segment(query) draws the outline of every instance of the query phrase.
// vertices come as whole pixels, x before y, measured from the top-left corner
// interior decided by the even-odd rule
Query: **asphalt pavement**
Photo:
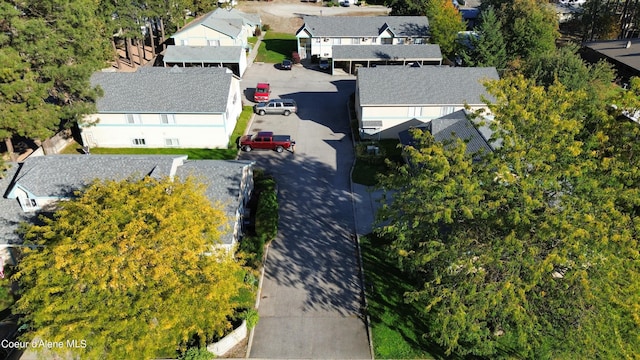
[[[291,71],[280,70],[272,64],[253,63],[240,81],[246,97],[250,99],[256,82],[270,82],[272,91],[271,97],[292,98],[298,103],[299,112],[289,116],[275,115],[255,116],[248,132],[267,131],[291,136],[296,142],[296,152],[253,151],[249,153],[241,153],[240,158],[255,160],[257,165],[273,175],[278,182],[280,207],[279,234],[269,247],[259,305],[260,320],[254,331],[249,354],[250,358],[290,359],[371,359],[371,354],[366,323],[362,313],[363,296],[361,286],[355,233],[360,231],[355,224],[353,204],[367,198],[351,192],[350,172],[353,164],[353,148],[347,110],[348,96],[355,91],[355,76],[332,76],[312,66],[295,65]]]

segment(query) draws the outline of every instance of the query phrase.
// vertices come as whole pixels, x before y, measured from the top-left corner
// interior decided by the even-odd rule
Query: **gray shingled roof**
[[[583,46],[593,50],[607,57],[630,67],[633,69],[640,71],[640,39],[633,39],[609,40],[603,41],[587,42],[583,44]],[[628,43],[632,44],[627,48]]]
[[[10,198],[13,187],[18,186],[39,197],[64,198],[72,197],[74,191],[82,189],[96,179],[122,180],[129,178],[141,178],[148,175],[154,178],[161,178],[173,175],[180,179],[193,175],[207,186],[205,194],[212,203],[220,202],[226,205],[224,209],[232,226],[235,218],[240,192],[240,185],[243,168],[254,163],[246,161],[232,161],[208,160],[186,161],[186,155],[47,155],[27,158],[21,165],[15,164],[0,181],[3,196],[0,200],[0,243],[14,243],[20,240],[15,231],[20,221],[32,220],[34,213],[24,213],[15,198]],[[229,233],[223,237],[223,243],[230,245],[233,241],[233,235]]]
[[[355,16],[351,17],[333,16],[304,16],[304,25],[299,29],[297,33],[306,30],[314,37],[377,37],[387,26],[395,35],[395,37],[425,37],[429,35],[429,25],[427,17],[423,16]]]
[[[164,62],[169,63],[226,63],[239,63],[241,56],[244,56],[244,49],[240,46],[179,46],[169,45],[166,50],[163,59]]]
[[[253,27],[261,25],[261,20],[259,14],[254,14],[244,13],[239,11],[234,8],[225,9],[223,8],[219,8],[212,12],[210,16],[218,18],[232,18],[241,19],[245,25],[248,25]]]
[[[420,68],[401,66],[380,66],[373,68],[362,68],[358,70],[358,80],[360,104],[365,106],[370,105],[382,106],[387,105],[406,105],[415,106],[424,105],[429,106],[435,105],[452,106],[467,103],[471,105],[483,105],[481,95],[491,99],[481,81],[491,79],[499,79],[496,69],[492,67],[483,68],[436,66],[424,66]]]
[[[243,22],[242,18],[224,18],[213,16],[213,12],[194,20],[170,37],[174,39],[177,35],[182,33],[197,26],[204,26],[233,38],[237,38],[240,34],[242,30]]]
[[[99,113],[225,113],[233,74],[230,70],[223,68],[210,67],[206,68],[180,68],[144,67],[133,73],[119,72],[97,72],[92,75],[90,83],[94,86],[100,86],[104,91],[104,96],[98,99],[97,108]]]
[[[196,160],[198,161],[188,161],[178,168],[176,175],[179,179],[183,180],[190,176],[208,185],[207,186],[205,193],[212,203],[220,202],[223,206],[229,222],[230,231],[223,235],[223,244],[233,244],[233,235],[232,231],[236,218],[236,212],[239,205],[240,187],[242,179],[243,169],[247,166],[251,166],[254,162],[246,161]]]
[[[6,172],[1,175],[5,176],[0,180],[0,193],[3,197],[0,197],[0,244],[15,244],[21,242],[21,238],[16,232],[20,223],[32,221],[37,215],[33,213],[24,213],[17,199],[10,199],[6,198],[7,193],[12,183],[12,181],[19,168],[18,163],[9,163],[10,168]]]
[[[62,198],[72,196],[74,191],[81,189],[96,179],[122,180],[131,177],[142,179],[143,177],[148,176],[159,178],[170,176],[174,160],[180,155],[49,155],[29,157],[22,163],[14,184],[28,191],[38,197]],[[181,156],[186,159],[186,155]]]
[[[445,116],[431,120],[432,121],[422,126],[415,127],[424,131],[430,131],[436,141],[441,142],[458,138],[462,139],[467,143],[466,154],[474,154],[480,151],[487,152],[493,151],[483,136],[467,117],[465,110],[460,110]],[[399,133],[400,140],[403,145],[414,145],[412,135],[408,129]]]
[[[336,45],[332,46],[333,61],[350,60],[417,60],[415,61],[424,60],[442,60],[442,55],[439,45],[435,44],[422,44],[418,45]]]

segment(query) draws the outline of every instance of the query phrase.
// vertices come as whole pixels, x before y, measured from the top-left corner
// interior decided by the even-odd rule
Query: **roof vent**
[[[627,43],[625,48],[627,49],[630,48],[631,44],[631,40],[630,39]]]

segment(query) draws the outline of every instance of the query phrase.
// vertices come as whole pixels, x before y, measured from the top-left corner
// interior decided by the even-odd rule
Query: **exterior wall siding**
[[[378,138],[391,138],[396,139],[399,132],[406,130],[415,125],[415,121],[410,120],[416,119],[422,122],[427,123],[434,119],[453,112],[464,109],[464,105],[445,106],[427,106],[415,107],[420,110],[409,109],[413,107],[401,105],[397,106],[362,106],[356,103],[356,113],[358,114],[359,128],[363,128],[363,122],[370,121],[382,121],[382,126],[373,137]],[[470,106],[472,112],[481,108],[486,110],[486,106]],[[411,117],[410,113],[416,115]]]
[[[237,39],[201,25],[186,30],[174,36],[175,44],[178,46],[182,45],[182,41],[186,39],[188,46],[209,46],[208,40],[215,40],[219,41],[219,46],[246,46],[247,40],[247,33],[245,28]]]
[[[214,148],[222,148],[227,146],[230,133],[235,125],[235,118],[232,124],[226,124],[222,114],[175,114],[175,124],[161,124],[160,114],[141,114],[141,124],[127,124],[125,114],[97,114],[88,117],[93,120],[99,119],[99,123],[93,126],[81,128],[83,142],[90,147],[132,147],[136,146],[147,147]],[[178,145],[167,145],[167,139],[177,139]],[[144,145],[134,145],[134,139],[144,139]]]

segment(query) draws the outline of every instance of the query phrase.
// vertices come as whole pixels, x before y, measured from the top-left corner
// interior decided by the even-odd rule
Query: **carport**
[[[165,67],[179,66],[180,67],[226,67],[232,70],[235,75],[239,77],[243,74],[247,67],[247,62],[244,48],[237,46],[183,46],[169,45],[166,50],[163,59]]]
[[[335,68],[342,68],[346,72],[350,74],[356,73],[356,67],[369,67],[379,65],[407,65],[413,63],[417,63],[421,65],[442,65],[442,54],[439,45],[435,44],[415,44],[413,45],[338,45],[332,46],[332,50],[333,58],[331,62],[331,73],[333,74]]]

